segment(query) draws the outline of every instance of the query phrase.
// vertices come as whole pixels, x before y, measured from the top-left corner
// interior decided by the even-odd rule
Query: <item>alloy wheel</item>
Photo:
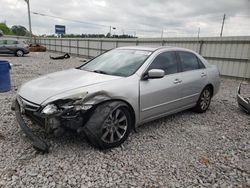
[[[202,110],[206,110],[208,107],[210,103],[211,99],[211,95],[209,90],[207,89],[205,89],[202,94],[200,101],[200,106]]]
[[[101,138],[103,142],[108,143],[112,143],[120,141],[124,136],[126,133],[128,126],[128,120],[126,115],[123,111],[122,109],[118,108],[111,112],[106,120],[103,125],[102,130],[102,136]]]
[[[24,56],[22,55],[24,54],[23,51],[19,50],[18,50],[16,53],[18,57]]]

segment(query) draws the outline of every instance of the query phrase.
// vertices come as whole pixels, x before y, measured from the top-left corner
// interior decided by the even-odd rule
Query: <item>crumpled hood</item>
[[[71,69],[69,70],[61,71],[46,75],[30,81],[22,85],[18,93],[21,97],[31,102],[38,104],[40,104],[49,98],[62,93],[70,90],[87,86],[117,79],[121,78],[122,77],[101,74],[92,72],[85,71],[77,69]]]

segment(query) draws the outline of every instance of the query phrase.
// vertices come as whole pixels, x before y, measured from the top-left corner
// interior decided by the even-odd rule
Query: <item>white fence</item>
[[[190,49],[195,51],[199,53],[211,63],[217,65],[220,71],[221,75],[228,76],[246,78],[250,78],[250,36],[242,36],[240,37],[218,37],[194,38],[167,38],[159,39],[153,38],[131,39],[104,39],[100,38],[96,39],[85,38],[81,39],[73,38],[64,38],[60,39],[56,38],[36,38],[36,43],[38,43],[46,46],[48,50],[62,52],[91,57],[94,57],[106,51],[117,47],[126,46],[133,46],[137,45],[150,46],[171,46],[182,47]]]

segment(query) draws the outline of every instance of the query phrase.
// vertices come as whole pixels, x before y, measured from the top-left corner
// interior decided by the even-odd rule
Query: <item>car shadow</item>
[[[16,56],[13,54],[0,54],[0,58],[3,57],[14,57],[18,58],[31,57],[27,54],[23,55],[25,56],[20,57]]]

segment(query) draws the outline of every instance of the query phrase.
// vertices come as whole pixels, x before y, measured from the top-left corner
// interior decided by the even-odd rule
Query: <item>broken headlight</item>
[[[85,111],[90,109],[92,106],[93,105],[84,104],[80,98],[79,100],[73,101],[68,102],[60,106],[60,108],[65,109],[75,109],[76,111],[83,110]]]
[[[85,104],[85,102],[84,100],[87,94],[87,92],[80,95],[76,94],[72,95],[69,97],[56,100],[46,105],[42,111],[43,114],[50,115],[54,114],[58,112],[62,112],[74,110],[72,111],[79,111],[81,110],[86,111],[93,107],[92,106],[91,104]]]
[[[47,115],[51,115],[57,112],[58,112],[58,107],[56,105],[52,104],[49,104],[43,108],[42,113]]]

